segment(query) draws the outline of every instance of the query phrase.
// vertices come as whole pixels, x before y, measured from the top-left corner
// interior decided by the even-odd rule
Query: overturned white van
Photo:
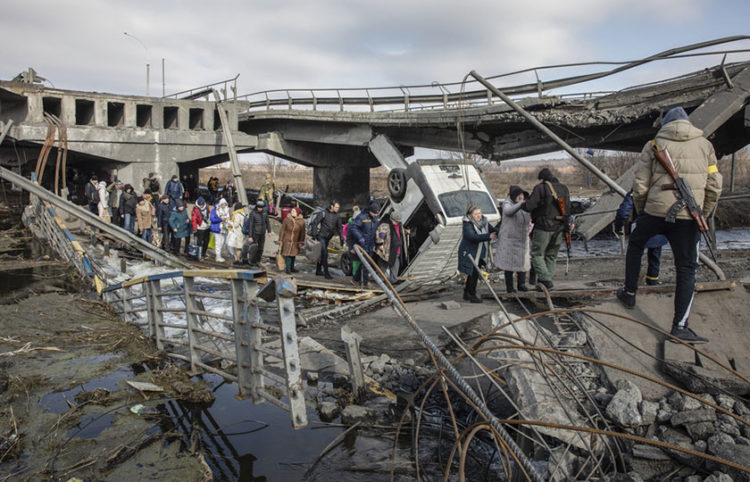
[[[400,276],[429,282],[439,282],[453,276],[457,271],[458,248],[462,235],[462,220],[469,206],[477,205],[493,226],[501,220],[497,207],[498,203],[485,180],[473,163],[449,159],[417,160],[404,169],[394,168],[389,172],[388,181],[389,199],[381,211],[381,215],[399,212],[406,228],[412,230],[406,247],[407,263],[406,268]]]

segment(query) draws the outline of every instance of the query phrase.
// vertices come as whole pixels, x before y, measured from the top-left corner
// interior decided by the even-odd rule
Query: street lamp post
[[[139,42],[144,49],[146,56],[146,96],[150,96],[150,65],[148,62],[148,49],[144,43],[138,38],[124,31],[125,36],[132,38]]]

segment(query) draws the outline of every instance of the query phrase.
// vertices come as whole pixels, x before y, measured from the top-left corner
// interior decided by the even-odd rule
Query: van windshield
[[[459,217],[464,216],[469,206],[474,205],[478,206],[484,215],[493,215],[497,213],[496,209],[492,200],[486,192],[473,190],[459,190],[441,194],[438,197],[445,211],[447,217]]]

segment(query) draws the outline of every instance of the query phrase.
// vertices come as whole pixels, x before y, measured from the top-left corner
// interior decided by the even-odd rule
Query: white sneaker
[[[217,257],[216,260],[217,263],[222,263],[226,261],[225,259],[221,257]]]

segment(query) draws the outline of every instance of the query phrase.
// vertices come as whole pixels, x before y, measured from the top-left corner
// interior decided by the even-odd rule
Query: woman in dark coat
[[[184,202],[178,199],[175,203],[175,209],[170,213],[169,224],[172,231],[172,249],[175,254],[179,253],[181,241],[185,238],[184,249],[184,255],[188,254],[189,241],[192,228],[191,226],[192,222],[185,209]]]
[[[132,234],[135,230],[136,210],[138,200],[133,188],[129,183],[124,188],[120,200],[119,211],[124,224],[123,227]]]
[[[485,259],[489,253],[489,241],[497,238],[497,229],[488,222],[487,218],[482,215],[481,208],[471,205],[463,219],[462,239],[459,248],[458,270],[462,273],[467,275],[463,298],[472,303],[481,303],[482,299],[476,295],[476,289],[479,273],[469,257],[471,255],[480,267],[486,266]]]

